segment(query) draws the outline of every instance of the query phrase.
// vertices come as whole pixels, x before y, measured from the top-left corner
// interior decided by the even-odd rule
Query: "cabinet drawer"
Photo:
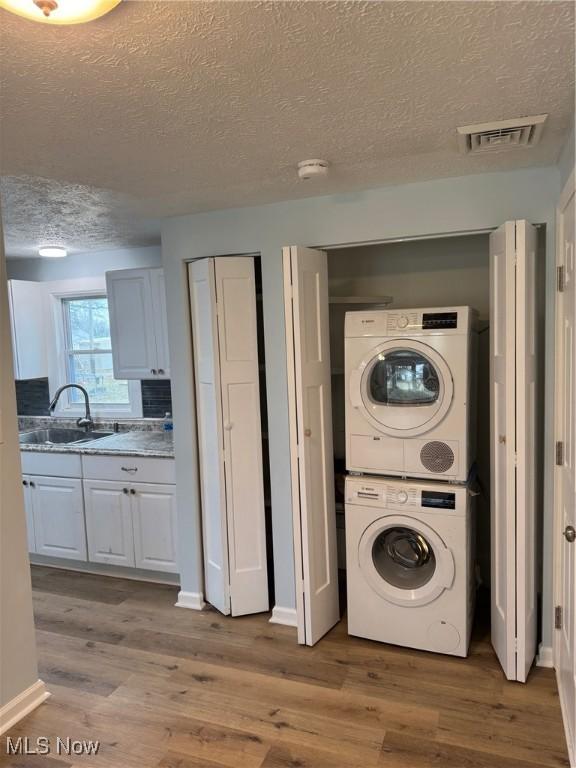
[[[175,468],[173,459],[141,457],[82,456],[83,475],[86,479],[167,484],[175,484]]]
[[[68,478],[82,478],[82,473],[81,458],[79,454],[72,454],[40,452],[21,452],[21,457],[22,473],[27,474]]]

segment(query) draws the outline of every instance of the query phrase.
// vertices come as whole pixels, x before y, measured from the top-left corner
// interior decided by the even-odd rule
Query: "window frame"
[[[56,333],[56,364],[49,378],[51,398],[58,388],[70,382],[69,377],[69,357],[72,351],[70,343],[68,321],[65,305],[66,301],[78,299],[99,298],[107,298],[105,287],[97,287],[89,289],[80,288],[52,293],[52,311]],[[90,408],[93,416],[104,418],[143,418],[142,407],[141,382],[137,380],[128,380],[128,388],[129,404],[99,404],[90,402]],[[61,394],[53,416],[66,417],[75,417],[84,416],[85,408],[83,401],[78,403],[72,402],[68,390]],[[104,353],[101,349],[95,353]],[[86,349],[87,354],[91,353]]]

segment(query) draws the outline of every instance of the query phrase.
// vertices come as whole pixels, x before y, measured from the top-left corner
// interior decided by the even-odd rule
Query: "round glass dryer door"
[[[454,575],[454,558],[438,534],[425,524],[411,518],[400,516],[387,516],[374,522],[364,531],[359,546],[359,564],[364,576],[370,585],[380,596],[398,605],[421,606],[434,600],[447,588],[451,586]]]
[[[410,340],[402,341],[394,340],[377,346],[360,367],[359,385],[361,389],[359,401],[366,417],[380,431],[392,436],[407,437],[425,433],[438,424],[448,411],[453,397],[453,384],[450,370],[441,355],[429,346],[417,341]]]

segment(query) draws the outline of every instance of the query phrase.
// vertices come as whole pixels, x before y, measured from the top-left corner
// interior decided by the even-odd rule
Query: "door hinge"
[[[557,441],[555,447],[555,461],[557,466],[564,466],[564,443],[561,441]]]
[[[564,292],[565,280],[565,269],[563,265],[557,266],[557,292]]]
[[[556,630],[562,629],[562,623],[563,619],[562,610],[562,606],[556,606],[554,613],[554,625]]]

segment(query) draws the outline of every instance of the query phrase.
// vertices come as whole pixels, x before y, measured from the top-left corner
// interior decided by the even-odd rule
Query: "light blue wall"
[[[93,252],[72,255],[62,259],[30,258],[12,258],[7,261],[8,278],[41,282],[72,279],[86,277],[102,277],[107,270],[125,269],[140,267],[155,267],[161,265],[161,246],[148,246],[137,248],[127,248]]]
[[[560,185],[561,189],[564,187],[575,166],[575,141],[576,143],[575,128],[573,124],[572,130],[565,143],[558,159],[558,165],[560,176]]]
[[[319,246],[376,241],[398,237],[413,237],[494,228],[507,219],[523,218],[547,225],[547,295],[550,299],[546,309],[547,370],[552,370],[553,356],[554,247],[554,209],[559,185],[557,168],[541,168],[505,173],[498,173],[439,180],[342,195],[319,197],[249,208],[212,212],[165,220],[162,229],[162,249],[167,285],[170,345],[172,368],[181,558],[182,590],[194,592],[202,591],[202,576],[193,372],[185,262],[198,257],[260,252],[262,259],[266,368],[269,423],[274,561],[277,606],[295,606],[289,459],[289,444],[281,250],[284,245],[295,244]],[[546,473],[544,621],[546,644],[550,641],[551,592],[550,588],[551,478],[553,386],[545,394],[547,461]]]

